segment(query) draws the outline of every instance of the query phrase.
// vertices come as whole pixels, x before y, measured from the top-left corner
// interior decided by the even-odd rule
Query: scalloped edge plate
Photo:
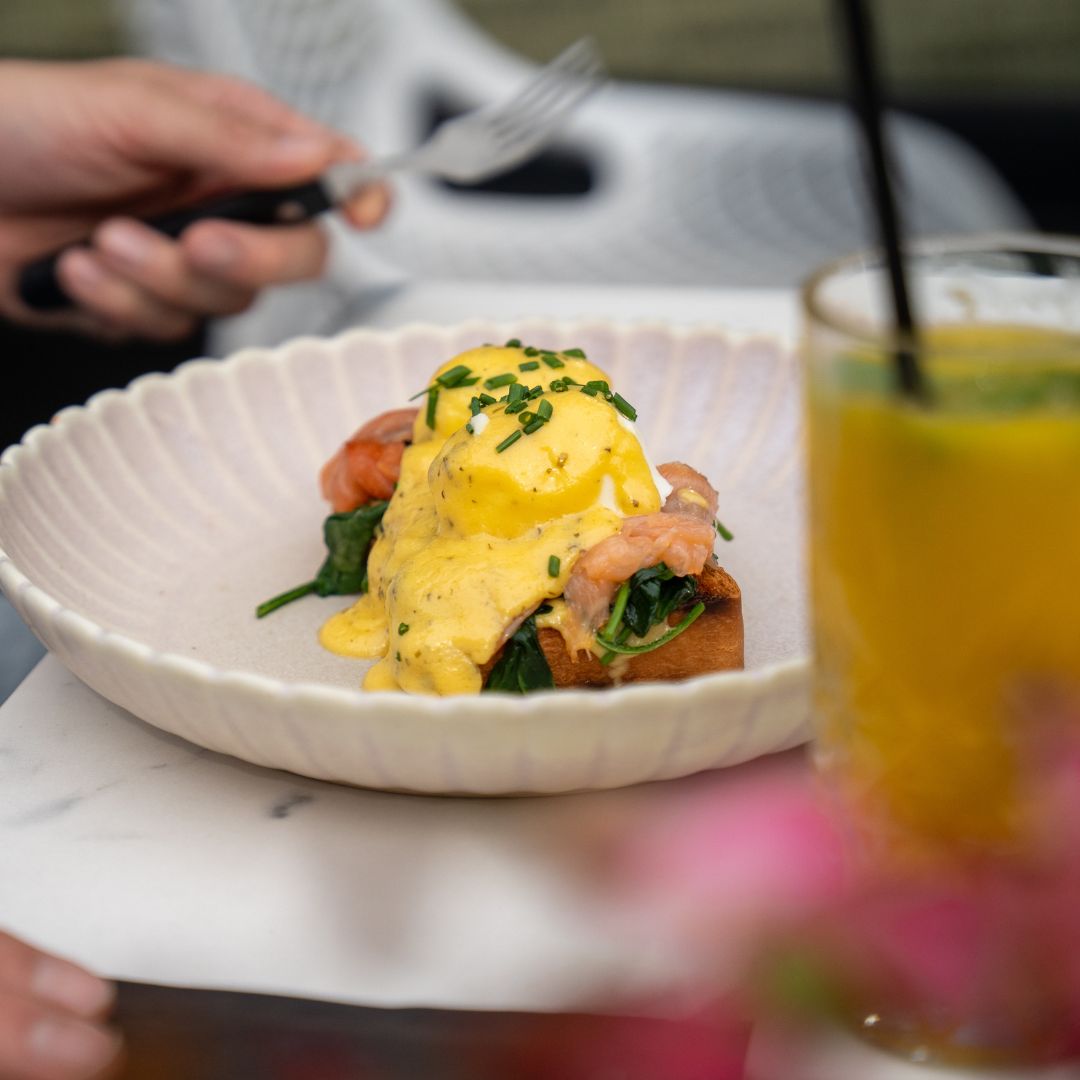
[[[720,328],[530,320],[509,323],[471,322],[450,327],[411,325],[396,331],[353,330],[332,339],[300,338],[274,349],[246,349],[225,361],[191,361],[170,375],[144,375],[124,391],[106,391],[33,431],[0,458],[0,586],[43,643],[88,686],[150,723],[215,751],[316,778],[394,791],[472,795],[541,794],[608,788],[687,775],[792,747],[808,737],[809,703],[803,592],[798,366],[789,346],[770,338],[727,334]],[[748,671],[602,691],[560,691],[526,696],[434,699],[359,692],[360,668],[321,653],[312,637],[334,601],[313,601],[271,631],[250,617],[252,601],[306,573],[317,554],[321,516],[314,480],[319,462],[366,417],[401,402],[436,364],[471,344],[510,336],[548,346],[582,345],[622,385],[639,387],[645,446],[661,461],[681,450],[705,471],[720,469],[722,507],[735,506],[743,522],[740,571],[747,613]],[[216,576],[218,551],[231,569]]]

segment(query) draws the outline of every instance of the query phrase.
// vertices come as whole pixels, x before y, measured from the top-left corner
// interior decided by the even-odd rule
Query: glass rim
[[[997,231],[981,233],[952,234],[915,238],[904,243],[906,258],[924,259],[948,255],[956,256],[1016,252],[1025,252],[1072,257],[1080,261],[1080,238],[1056,234],[1019,231]],[[822,264],[803,281],[799,289],[800,307],[810,321],[859,343],[887,350],[898,347],[897,335],[887,330],[876,332],[868,329],[867,324],[847,319],[826,308],[819,295],[822,287],[826,282],[846,272],[857,270],[869,270],[884,267],[884,253],[879,246],[848,253]]]

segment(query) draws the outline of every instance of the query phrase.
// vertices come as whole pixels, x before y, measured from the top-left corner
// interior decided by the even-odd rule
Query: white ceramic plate
[[[0,459],[0,586],[49,648],[86,684],[147,721],[199,744],[254,762],[324,779],[384,789],[461,794],[548,793],[619,786],[733,764],[803,741],[808,713],[802,562],[798,378],[794,356],[776,340],[727,337],[721,330],[528,321],[513,324],[471,323],[449,328],[411,326],[396,332],[353,331],[332,340],[299,339],[274,350],[246,350],[223,362],[194,361],[170,376],[152,375],[61,413],[51,425],[36,428]],[[434,699],[360,692],[363,665],[327,654],[316,642],[317,627],[347,600],[308,598],[256,622],[255,603],[311,577],[322,558],[318,467],[363,420],[406,401],[439,363],[469,346],[515,336],[541,347],[583,347],[639,408],[641,436],[655,461],[686,460],[703,470],[720,490],[720,517],[736,535],[718,554],[743,587],[747,669],[680,683],[506,697]]]

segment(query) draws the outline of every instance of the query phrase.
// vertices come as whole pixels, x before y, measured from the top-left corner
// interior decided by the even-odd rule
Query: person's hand
[[[114,987],[73,964],[37,950],[0,931],[0,1080],[89,1080],[107,1076],[120,1057],[120,1038],[102,1023],[113,1003]]]
[[[233,314],[245,309],[264,286],[316,277],[324,269],[327,237],[316,224],[264,227],[210,220],[190,226],[177,241],[168,239],[136,221],[234,189],[283,186],[312,179],[334,161],[360,156],[359,146],[299,114],[252,85],[233,79],[133,59],[75,64],[0,61],[0,315],[30,325],[76,330],[106,337],[137,336],[166,341],[187,335],[200,317]],[[91,244],[66,252],[57,268],[61,283],[78,308],[48,315],[31,312],[16,296],[17,272],[26,262],[86,236]],[[366,189],[346,210],[346,218],[357,228],[373,227],[389,207],[387,190],[378,184]]]

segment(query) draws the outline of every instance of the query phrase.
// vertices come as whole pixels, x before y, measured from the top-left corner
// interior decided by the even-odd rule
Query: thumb
[[[272,186],[303,180],[318,173],[343,155],[346,140],[332,132],[317,130],[282,130],[233,111],[192,100],[169,89],[155,87],[151,93],[156,100],[151,104],[144,100],[128,136],[128,151],[144,165],[167,166],[196,174],[202,182]]]

